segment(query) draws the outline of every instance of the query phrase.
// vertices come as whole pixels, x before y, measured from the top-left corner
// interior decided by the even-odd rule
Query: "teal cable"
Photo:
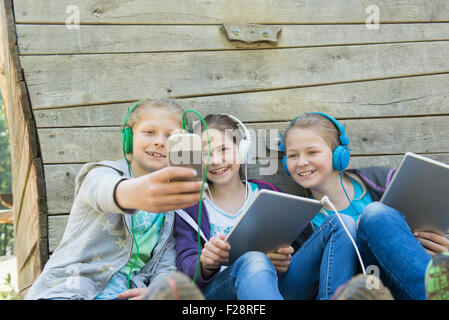
[[[136,249],[136,257],[133,264],[130,269],[127,279],[127,288],[130,289],[130,280],[132,272],[137,262],[139,255],[139,247],[136,239],[134,233],[134,221],[133,216],[131,216],[131,220],[132,224],[131,229],[131,233],[133,240],[134,245],[135,243]],[[133,177],[131,171],[129,162],[126,156],[125,152],[123,152],[124,156],[125,159],[128,166],[128,168],[129,174],[131,178]],[[131,250],[131,254],[132,256],[132,252]]]
[[[136,257],[132,266],[128,274],[127,281],[127,288],[130,289],[130,278],[133,270],[137,262],[139,255],[139,247],[136,239],[134,233],[134,221],[133,216],[131,216],[132,226],[132,231],[131,231],[134,243],[136,247]],[[132,252],[131,253],[132,255]]]
[[[201,245],[200,231],[201,219],[202,205],[204,186],[206,179],[206,177],[208,170],[210,159],[210,152],[211,154],[210,145],[210,139],[206,123],[204,119],[201,114],[196,111],[192,109],[188,109],[183,112],[182,117],[182,127],[185,131],[185,114],[189,112],[195,113],[201,120],[205,128],[207,134],[208,142],[208,156],[205,170],[203,174],[203,178],[202,183],[200,194],[200,198],[198,214],[198,228],[197,232],[198,254],[198,259],[196,271],[193,280],[195,284],[200,268]]]

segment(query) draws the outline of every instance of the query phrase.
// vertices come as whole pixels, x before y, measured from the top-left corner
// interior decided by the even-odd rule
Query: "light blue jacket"
[[[88,163],[83,166],[76,178],[75,198],[64,234],[60,243],[46,264],[44,269],[27,293],[24,299],[94,299],[104,288],[115,273],[125,266],[131,256],[133,240],[130,230],[131,215],[137,212],[133,210],[125,212],[115,203],[114,192],[116,186],[121,180],[130,178],[125,159],[117,161],[103,161],[96,163]],[[160,237],[150,260],[130,282],[130,288],[147,287],[157,277],[165,273],[176,271],[175,263],[176,253],[173,233],[174,227],[174,212],[168,212],[165,216],[164,223],[160,232]]]

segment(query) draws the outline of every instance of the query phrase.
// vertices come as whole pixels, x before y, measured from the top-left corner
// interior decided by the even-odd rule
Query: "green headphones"
[[[121,139],[122,149],[124,153],[125,154],[132,153],[133,151],[133,137],[132,128],[128,126],[128,122],[130,115],[139,104],[149,99],[150,98],[146,98],[139,101],[132,106],[128,111],[128,112],[124,118],[123,123],[123,125],[121,131]]]

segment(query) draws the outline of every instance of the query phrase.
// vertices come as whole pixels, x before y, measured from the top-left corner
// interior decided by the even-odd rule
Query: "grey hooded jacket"
[[[75,193],[75,198],[62,240],[46,264],[44,269],[26,295],[24,299],[93,299],[103,290],[114,274],[126,265],[131,256],[133,241],[131,233],[131,216],[136,210],[124,211],[115,203],[114,194],[115,187],[121,180],[130,178],[125,159],[117,161],[103,161],[95,163],[88,163],[83,166],[76,178]],[[173,233],[174,223],[174,212],[168,212],[165,216],[158,243],[154,249],[150,260],[130,282],[130,288],[148,287],[155,278],[165,273],[176,271],[175,263],[176,253]]]

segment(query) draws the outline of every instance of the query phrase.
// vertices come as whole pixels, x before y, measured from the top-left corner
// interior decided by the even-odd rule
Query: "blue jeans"
[[[243,300],[252,300],[315,299],[330,299],[339,286],[347,281],[355,274],[357,267],[356,254],[348,237],[336,216],[332,215],[318,228],[292,257],[290,265],[287,272],[279,278],[273,265],[265,253],[257,252],[249,252],[243,255],[230,266],[218,274],[212,282],[202,290],[206,299],[215,300],[221,299],[232,300],[236,299]],[[342,219],[353,237],[355,238],[355,220],[342,214]]]
[[[360,252],[366,266],[371,265],[375,265],[379,267],[380,277],[385,286],[389,288],[395,299],[411,299],[422,300],[426,299],[425,284],[425,271],[431,257],[412,233],[403,215],[398,211],[379,202],[374,202],[365,207],[362,213],[359,223],[357,233],[357,239]]]

